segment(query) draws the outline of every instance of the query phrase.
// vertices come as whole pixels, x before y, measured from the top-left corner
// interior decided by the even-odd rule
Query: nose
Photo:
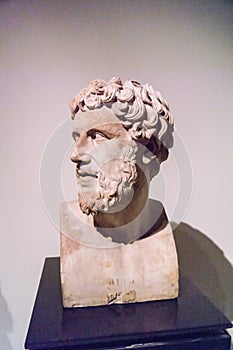
[[[88,149],[89,151],[90,146],[86,139],[85,140],[82,136],[79,140],[77,140],[74,146],[70,156],[71,161],[76,163],[79,165],[84,164],[88,164],[91,162],[91,158],[88,154]]]
[[[89,164],[91,161],[91,157],[87,154],[79,151],[75,145],[73,149],[73,150],[70,156],[71,161],[73,162],[81,165],[82,164]]]

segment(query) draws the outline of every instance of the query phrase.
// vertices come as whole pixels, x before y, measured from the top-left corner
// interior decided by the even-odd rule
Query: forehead
[[[121,124],[120,121],[114,114],[111,110],[105,107],[102,108],[93,110],[81,111],[76,114],[73,124],[73,129],[81,133],[86,132],[91,129],[108,124],[117,124],[115,123]]]

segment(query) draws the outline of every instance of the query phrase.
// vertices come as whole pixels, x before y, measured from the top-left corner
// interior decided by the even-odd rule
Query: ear
[[[159,149],[159,142],[155,136],[153,135],[149,138],[151,139],[146,139],[146,143],[145,143],[143,155],[142,160],[144,164],[148,164],[157,157]]]
[[[169,152],[167,147],[156,137],[153,135],[148,141],[147,145],[146,146],[151,154],[154,155],[157,159],[159,163],[161,163],[167,159],[168,157]],[[153,156],[151,157],[153,158]]]
[[[142,157],[142,163],[145,165],[149,165],[155,158],[156,160],[156,156],[146,147],[145,146],[144,151]]]
[[[150,179],[151,179],[159,173],[161,160],[163,159],[163,155],[159,153],[162,151],[161,146],[162,146],[159,140],[154,136],[152,136],[148,141],[148,142],[144,148],[142,158],[142,163],[146,166],[148,167],[150,174]]]

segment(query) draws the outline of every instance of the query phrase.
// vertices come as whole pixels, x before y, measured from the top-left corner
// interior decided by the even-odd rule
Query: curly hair
[[[168,104],[158,91],[154,91],[151,85],[147,84],[143,85],[135,81],[128,80],[123,83],[119,77],[114,77],[107,82],[99,79],[91,81],[88,86],[84,89],[70,101],[70,106],[73,120],[78,111],[94,110],[105,106],[111,109],[113,113],[117,116],[129,133],[132,138],[138,142],[146,146],[151,153],[156,156],[156,163],[160,163],[167,159],[168,155],[168,149],[173,146],[173,138],[172,134],[174,130],[174,122]]]

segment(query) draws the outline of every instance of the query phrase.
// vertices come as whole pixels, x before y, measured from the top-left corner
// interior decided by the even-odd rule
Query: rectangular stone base
[[[92,246],[83,245],[61,234],[61,279],[64,307],[79,307],[86,306],[107,305],[115,303],[127,303],[176,298],[178,295],[178,267],[176,251],[173,235],[169,224],[166,228],[151,236],[128,245],[120,244],[116,247],[112,248],[103,248]]]

